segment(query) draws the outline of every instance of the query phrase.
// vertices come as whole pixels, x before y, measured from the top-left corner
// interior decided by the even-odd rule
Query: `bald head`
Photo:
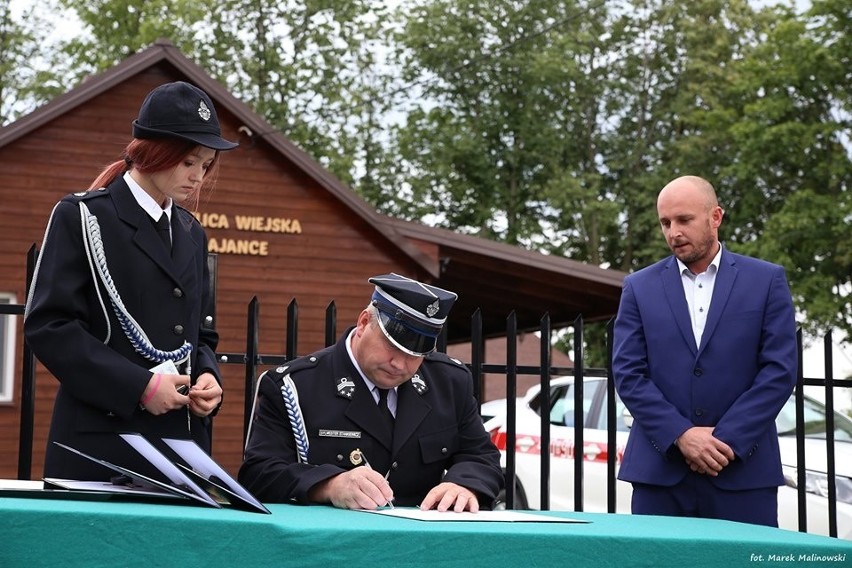
[[[688,199],[697,203],[703,203],[708,209],[718,206],[718,202],[715,190],[710,182],[700,177],[688,175],[679,177],[669,182],[660,192],[658,199],[658,206],[661,199],[677,196],[684,199]]]
[[[718,228],[722,222],[723,212],[719,206],[714,188],[708,181],[696,176],[683,176],[670,181],[659,193],[657,203],[658,215],[662,231],[671,250],[693,273],[699,274],[705,270],[719,249],[718,240]]]

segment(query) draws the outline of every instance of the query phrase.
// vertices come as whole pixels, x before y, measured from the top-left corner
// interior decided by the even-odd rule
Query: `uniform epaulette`
[[[73,193],[67,195],[62,199],[65,201],[69,201],[75,203],[81,202],[108,195],[108,191],[104,187],[94,190],[90,190]]]
[[[464,367],[465,363],[458,359],[449,356],[444,353],[437,351],[427,354],[426,359],[428,360],[446,363],[458,367]]]
[[[312,368],[317,365],[318,359],[316,354],[300,357],[268,370],[266,374],[277,383],[281,382],[285,376],[302,370]]]

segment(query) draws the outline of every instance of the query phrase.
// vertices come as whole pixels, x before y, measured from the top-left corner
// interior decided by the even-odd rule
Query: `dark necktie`
[[[171,251],[171,241],[169,221],[168,217],[164,212],[160,218],[155,224],[158,234],[168,250]]]
[[[389,389],[384,389],[376,387],[379,398],[378,405],[380,413],[391,431],[393,430],[394,421],[394,417],[389,408],[387,402]]]

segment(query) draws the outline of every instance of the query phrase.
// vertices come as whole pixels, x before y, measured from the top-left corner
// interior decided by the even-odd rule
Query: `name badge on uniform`
[[[354,439],[360,439],[362,435],[361,431],[352,431],[329,429],[319,429],[319,437],[341,438]]]

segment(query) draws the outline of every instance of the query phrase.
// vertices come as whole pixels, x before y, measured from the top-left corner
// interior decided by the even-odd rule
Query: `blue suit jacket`
[[[712,480],[720,488],[738,490],[783,485],[775,418],[795,385],[798,364],[795,315],[783,267],[723,250],[701,344],[696,346],[676,258],[670,257],[626,277],[614,331],[613,371],[618,393],[634,419],[618,478],[622,480],[670,487],[683,479],[690,470],[673,442],[691,426],[714,426],[714,435],[732,448],[737,458]]]

